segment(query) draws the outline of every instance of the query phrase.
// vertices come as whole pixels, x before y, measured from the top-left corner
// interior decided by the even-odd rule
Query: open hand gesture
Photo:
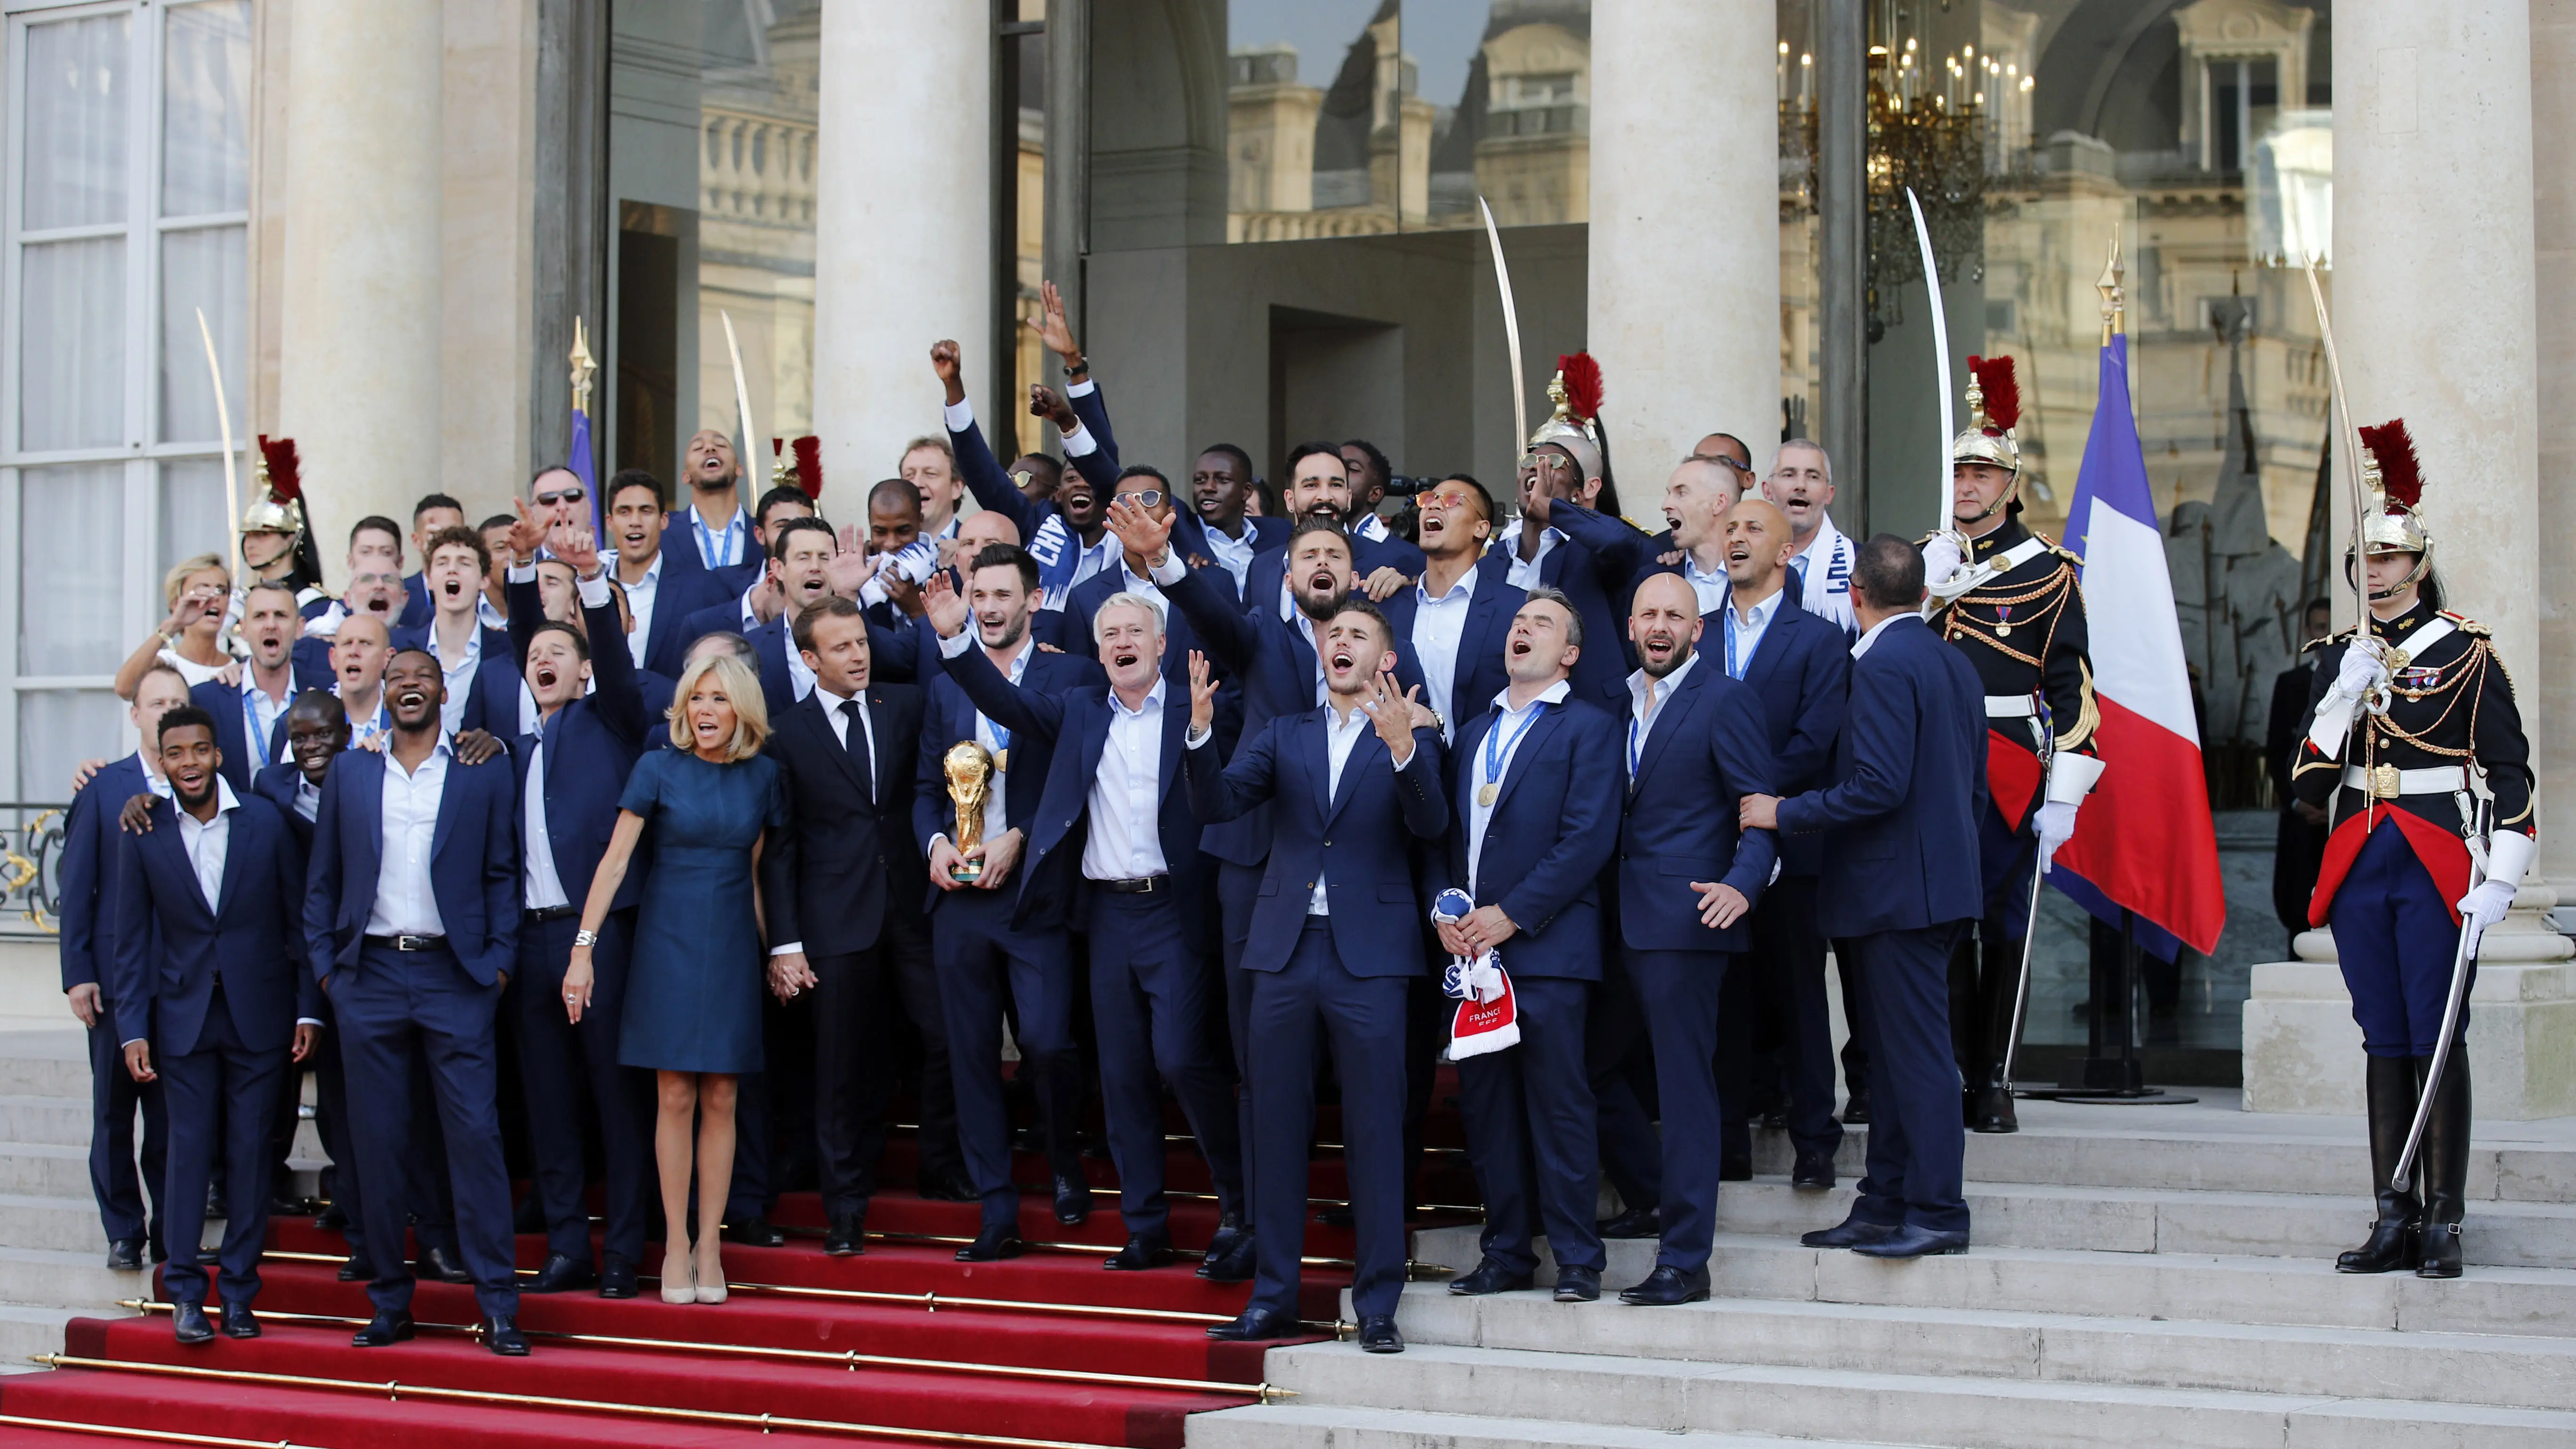
[[[550,532],[547,546],[556,557],[574,568],[578,577],[585,579],[595,577],[601,567],[595,536],[589,528],[573,524],[558,524]]]
[[[1400,762],[1408,760],[1414,746],[1413,733],[1420,685],[1404,693],[1398,692],[1392,675],[1382,671],[1369,679],[1361,707],[1370,717],[1376,732],[1394,758]]]
[[[1079,359],[1079,351],[1070,332],[1062,296],[1052,280],[1042,282],[1040,302],[1042,311],[1041,319],[1025,321],[1023,325],[1038,333],[1043,344],[1070,368]]]
[[[1130,496],[1113,499],[1106,513],[1105,525],[1110,532],[1119,538],[1128,554],[1144,561],[1149,568],[1162,559],[1167,551],[1173,524],[1173,517],[1158,519]]]
[[[878,571],[882,558],[868,553],[857,526],[844,524],[838,531],[838,551],[826,565],[827,584],[833,594],[856,601],[864,584]]]
[[[1214,701],[1219,690],[1206,656],[1198,650],[1191,650],[1188,657],[1191,701],[1190,732],[1195,735],[1212,727]]]
[[[920,591],[925,615],[942,638],[953,638],[967,626],[970,612],[966,601],[958,595],[948,571],[942,570],[933,574]]]
[[[516,563],[532,565],[547,539],[547,524],[533,515],[529,503],[523,498],[513,498],[516,517],[507,537],[507,545]]]

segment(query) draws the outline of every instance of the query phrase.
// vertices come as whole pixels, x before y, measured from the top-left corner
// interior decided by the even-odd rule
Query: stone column
[[[310,3],[296,6],[291,29],[291,81],[286,108],[287,199],[277,428],[297,440],[317,538],[335,589],[347,531],[356,518],[375,512],[407,521],[411,502],[442,485],[442,158],[443,8],[441,0],[378,0],[369,4]]]
[[[817,196],[815,418],[824,451],[827,515],[861,518],[866,488],[894,474],[905,440],[939,430],[941,393],[927,362],[931,344],[948,337],[970,350],[964,361],[970,396],[992,361],[973,354],[991,335],[989,80],[990,12],[988,5],[885,0],[826,0],[822,11]],[[1007,438],[1008,419],[979,418],[988,439]]]
[[[2334,317],[2351,407],[2362,423],[2405,417],[2427,475],[2425,509],[2452,606],[2492,627],[2551,795],[2561,748],[2552,745],[2541,665],[2539,295],[2535,279],[2534,72],[2552,64],[2537,52],[2529,0],[2461,0],[2433,8],[2399,0],[2344,0],[2336,12]],[[2481,1117],[2527,1118],[2576,1112],[2576,986],[2567,963],[2576,946],[2542,921],[2559,891],[2537,875],[2522,885],[2514,915],[2483,943],[2468,1035]],[[2253,1110],[2360,1112],[2361,1053],[2329,932],[2313,931],[2296,942],[2300,961],[2257,966],[2244,1021],[2246,1106]]]
[[[1780,427],[1777,124],[1774,74],[1776,18],[1769,0],[1624,0],[1594,9],[1592,42],[1587,346],[1601,364],[1613,458],[1627,512],[1647,519],[1672,465],[1709,431],[1727,431],[1748,439],[1762,467]],[[1544,397],[1532,399],[1532,420],[1546,416]]]

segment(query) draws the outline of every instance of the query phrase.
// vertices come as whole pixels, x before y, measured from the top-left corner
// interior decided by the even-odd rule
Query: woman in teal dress
[[[655,834],[638,916],[621,1026],[621,1063],[657,1072],[658,1114],[655,1144],[666,1227],[661,1289],[664,1302],[722,1303],[728,1292],[720,1258],[719,1227],[733,1167],[737,1078],[763,1069],[759,1003],[765,980],[764,932],[755,880],[766,834],[788,824],[778,766],[758,752],[769,731],[761,688],[745,664],[728,653],[693,661],[678,681],[669,718],[675,749],[646,751],[629,777],[615,831],[592,882],[564,983],[574,1021],[588,1005],[594,976],[589,951],[648,823]],[[694,1252],[689,1241],[687,1205],[693,1167],[700,1185]]]

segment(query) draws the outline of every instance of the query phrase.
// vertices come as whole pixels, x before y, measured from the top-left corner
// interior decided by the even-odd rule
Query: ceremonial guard
[[[2402,421],[2362,430],[2362,582],[2367,592],[2367,634],[2347,630],[2319,648],[2312,716],[2292,781],[2298,798],[2329,810],[2332,824],[2308,920],[2329,926],[2364,1039],[2368,1120],[2377,1215],[2367,1242],[2338,1259],[2340,1271],[2371,1274],[2413,1267],[2425,1278],[2458,1277],[2471,1113],[2464,1007],[2481,932],[2501,920],[2535,852],[2531,757],[2509,679],[2483,625],[2441,608],[2441,588],[2429,565],[2432,541],[2417,510],[2422,478]],[[2400,1169],[2423,1102],[2429,1098],[2413,1174]]]
[[[1951,1022],[1965,1089],[1965,1125],[1984,1133],[2010,1133],[2018,1128],[2004,1069],[2027,961],[2030,895],[2057,849],[2073,835],[2077,808],[2103,770],[2093,742],[2098,721],[2076,557],[2020,522],[2021,460],[2013,430],[2019,414],[2013,360],[1971,358],[1970,423],[1952,442],[1952,528],[1931,535],[1924,548],[1934,623],[1945,639],[1965,653],[1983,684],[1988,725],[1989,805],[1979,827],[1985,906],[1975,930],[1955,945],[1950,971]]]

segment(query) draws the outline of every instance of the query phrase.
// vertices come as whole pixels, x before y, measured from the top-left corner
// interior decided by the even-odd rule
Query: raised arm
[[[1274,718],[1259,735],[1239,746],[1231,766],[1221,766],[1213,743],[1212,725],[1217,685],[1205,656],[1193,650],[1190,660],[1191,722],[1185,736],[1185,779],[1192,811],[1203,824],[1235,820],[1269,799],[1276,789],[1275,750],[1279,720]],[[1417,749],[1415,764],[1421,764]]]
[[[1619,590],[1649,561],[1650,536],[1622,519],[1570,501],[1556,500],[1548,504],[1546,525],[1554,527],[1586,549],[1605,588]]]
[[[1014,487],[990,449],[975,420],[962,382],[959,346],[952,340],[941,340],[931,348],[931,363],[946,392],[945,421],[959,474],[981,507],[998,512],[1014,521],[1023,539],[1033,537],[1037,519],[1035,507]]]

